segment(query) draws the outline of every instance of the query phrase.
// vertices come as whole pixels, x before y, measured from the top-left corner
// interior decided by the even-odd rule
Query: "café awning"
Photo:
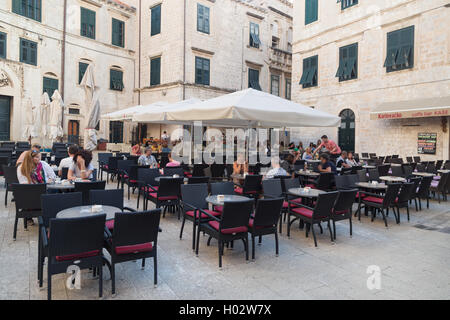
[[[450,116],[450,96],[445,96],[446,97],[420,99],[403,101],[386,102],[379,105],[370,112],[370,117],[372,120],[389,119],[419,118],[429,117]]]

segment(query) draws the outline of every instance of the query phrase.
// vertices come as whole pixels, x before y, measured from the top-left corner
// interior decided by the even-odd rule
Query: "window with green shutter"
[[[358,0],[340,0],[341,2],[341,9],[343,10],[350,7],[355,5],[358,4]]]
[[[318,20],[318,0],[305,0],[305,25],[306,25]]]
[[[353,79],[357,79],[358,75],[358,44],[357,43],[346,46],[339,48],[339,66],[336,75],[339,79],[339,81],[344,81]]]
[[[302,76],[300,80],[300,84],[305,88],[314,87],[318,85],[318,56],[316,55],[317,56],[310,57],[303,60],[303,71]]]
[[[40,22],[41,20],[41,0],[12,0],[12,11],[15,13],[26,17]]]
[[[50,98],[52,97],[55,90],[58,90],[58,79],[57,79],[45,77],[43,79],[43,93],[46,92]]]
[[[96,12],[85,8],[81,7],[81,23],[80,27],[81,31],[80,32],[81,36],[87,37],[93,39],[95,39],[96,33]]]
[[[278,96],[280,95],[280,76],[276,75],[271,75],[271,94]]]
[[[161,4],[160,4],[152,8],[151,9],[151,36],[153,36],[159,34],[161,31]]]
[[[118,91],[122,91],[124,87],[123,82],[123,72],[119,70],[114,69],[110,69],[110,89],[113,90]]]
[[[152,86],[159,85],[161,82],[161,57],[155,57],[157,58],[152,58],[150,61],[150,86]]]
[[[210,85],[210,60],[205,58],[197,57],[195,59],[195,83],[197,84],[206,85]]]
[[[80,84],[83,78],[88,66],[89,66],[89,64],[81,62],[79,62],[79,84]]]
[[[112,18],[112,45],[123,47],[125,46],[125,23],[122,21]]]
[[[7,37],[6,33],[0,32],[0,58],[2,58],[6,59],[7,41]]]
[[[259,70],[249,68],[248,81],[248,87],[251,88],[261,91],[262,90],[259,83]]]
[[[110,121],[109,142],[112,143],[123,143],[123,122],[121,121]]]
[[[391,32],[387,34],[387,55],[385,61],[384,66],[387,72],[390,72],[413,68],[414,64],[414,25],[403,29]]]
[[[250,40],[249,44],[250,46],[255,48],[259,48],[260,44],[261,44],[259,32],[259,25],[255,23],[251,22],[250,23]]]
[[[285,88],[285,97],[287,100],[291,100],[291,79],[286,79]]]
[[[20,62],[21,62],[33,65],[37,65],[37,43],[32,41],[21,38],[20,39]]]
[[[201,4],[197,4],[197,31],[209,34],[210,32],[210,8],[202,5]]]

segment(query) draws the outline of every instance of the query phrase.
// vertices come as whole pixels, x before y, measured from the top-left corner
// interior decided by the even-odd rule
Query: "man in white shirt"
[[[61,161],[58,168],[58,175],[61,176],[62,176],[62,169],[65,168],[69,168],[72,166],[73,162],[73,158],[78,151],[78,146],[76,145],[71,145],[68,149],[68,151],[69,157],[67,157],[61,160]]]

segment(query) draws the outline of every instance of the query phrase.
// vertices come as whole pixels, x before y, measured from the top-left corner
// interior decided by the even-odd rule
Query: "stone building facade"
[[[1,77],[7,79],[0,84],[0,140],[25,140],[22,136],[22,125],[25,119],[24,106],[29,101],[35,106],[39,106],[42,94],[44,89],[52,91],[57,88],[62,95],[65,104],[64,115],[64,134],[66,139],[82,143],[83,131],[86,125],[88,108],[85,104],[85,96],[83,88],[79,84],[80,70],[91,64],[93,68],[95,81],[99,91],[102,111],[107,112],[130,106],[135,103],[136,42],[134,34],[136,22],[136,9],[117,0],[34,0],[31,7],[21,7],[21,1],[11,0],[0,1],[0,38],[2,42],[0,54],[0,69]],[[110,70],[122,72],[123,90],[111,90]],[[113,19],[123,23],[122,36],[113,44],[112,37]],[[108,138],[109,130],[108,123],[102,123],[99,129],[99,136]],[[35,52],[27,51],[26,46],[31,43]],[[35,139],[41,143],[46,141]],[[66,4],[66,14],[63,13]],[[30,61],[30,52],[33,56]]]
[[[433,133],[437,135],[436,154],[420,155],[424,160],[449,159],[449,111],[432,111],[431,116],[416,114],[414,118],[399,119],[382,116],[376,117],[379,105],[391,106],[392,111],[396,110],[396,106],[405,104],[413,108],[419,101],[445,97],[447,102],[450,94],[450,8],[447,0],[406,0],[386,1],[344,0],[339,1],[297,0],[294,4],[294,23],[292,95],[293,100],[336,115],[341,115],[343,119],[342,127],[316,130],[306,129],[293,130],[291,137],[304,143],[315,142],[323,134],[327,134],[345,148],[359,152],[372,152],[382,155],[398,154],[402,157],[418,155],[418,133]],[[350,52],[345,50],[356,44],[356,60]],[[317,59],[316,69],[309,64],[316,55]],[[395,37],[401,34],[400,45],[396,48]],[[314,76],[307,77],[311,69]]]

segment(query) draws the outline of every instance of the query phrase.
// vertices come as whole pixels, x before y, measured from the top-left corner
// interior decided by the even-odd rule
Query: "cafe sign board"
[[[437,133],[419,133],[418,136],[418,154],[436,154]]]

